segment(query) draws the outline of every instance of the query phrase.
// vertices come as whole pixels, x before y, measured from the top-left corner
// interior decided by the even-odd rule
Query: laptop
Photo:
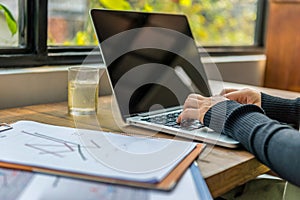
[[[212,130],[203,126],[198,120],[190,120],[180,124],[176,124],[176,119],[181,112],[185,101],[188,95],[192,93],[196,93],[209,97],[211,93],[206,74],[197,48],[186,16],[179,14],[153,13],[146,12],[126,11],[99,9],[92,9],[90,14],[98,40],[103,59],[106,66],[110,84],[113,91],[114,100],[121,123],[132,126],[139,127],[187,138],[207,143],[215,144],[231,148],[237,147],[240,143],[227,136],[218,134]]]

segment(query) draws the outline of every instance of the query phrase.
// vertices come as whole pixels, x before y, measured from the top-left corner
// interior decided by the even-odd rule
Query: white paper
[[[164,191],[150,190],[130,187],[100,183],[69,179],[60,177],[41,175],[35,175],[32,181],[16,199],[21,200],[60,200],[70,199],[75,200],[87,200],[85,199],[94,200],[111,200],[115,199],[130,200],[171,200],[194,199],[192,200],[200,199],[192,175],[191,170],[187,170],[176,186],[172,191]],[[14,187],[12,184],[11,191]]]
[[[61,127],[28,121],[20,121],[12,125],[13,129],[0,133],[0,147],[1,145],[0,158],[1,161],[31,166],[84,174],[88,175],[144,182],[157,182],[161,180],[185,157],[195,148],[195,143],[161,139],[143,138],[127,136],[105,132],[86,130],[79,130],[71,128]]]

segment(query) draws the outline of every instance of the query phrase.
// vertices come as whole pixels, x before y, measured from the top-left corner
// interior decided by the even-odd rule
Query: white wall
[[[219,80],[229,82],[239,83],[252,85],[257,86],[263,86],[265,73],[266,59],[265,55],[255,55],[251,56],[246,56],[224,57],[214,57],[207,59],[202,59],[203,64],[204,62],[205,69],[209,79],[215,80]]]
[[[13,107],[19,107],[19,106],[36,104],[52,102],[63,101],[67,98],[67,79],[65,71],[41,72],[35,72],[23,71],[19,70],[9,73],[7,72],[0,75],[0,89],[1,93],[0,102],[0,108]]]
[[[66,101],[67,99],[67,67],[39,67],[37,68],[15,69],[0,69],[0,109],[12,107],[17,107],[36,104],[48,103]],[[203,60],[206,71],[210,79],[214,79],[219,80],[219,77],[215,71],[215,66],[217,66],[223,80],[229,82],[243,83],[258,86],[262,86],[263,82],[265,62],[265,56],[248,57],[242,56],[240,57],[235,57],[230,59],[229,57],[212,58],[212,61],[216,64],[212,64],[210,60]],[[100,82],[100,95],[110,94],[111,90],[109,86],[106,73],[103,73]]]
[[[47,103],[66,101],[67,99],[67,67],[38,67],[40,68],[22,69],[0,69],[0,109],[5,108],[14,107],[18,107],[28,105]],[[100,95],[107,94],[111,93],[110,89],[108,85],[107,78],[106,74],[104,73],[100,81]]]

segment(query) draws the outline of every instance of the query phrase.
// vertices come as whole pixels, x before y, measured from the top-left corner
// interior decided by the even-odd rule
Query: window
[[[57,46],[55,45],[72,46],[97,45],[96,38],[94,37],[93,30],[91,22],[89,18],[89,10],[92,6],[92,2],[96,0],[89,1],[85,0],[64,0],[63,2],[60,0],[48,0],[48,45]]]
[[[19,42],[18,39],[18,32],[15,33],[14,31],[10,30],[9,26],[9,22],[6,20],[11,20],[6,18],[5,14],[10,15],[10,13],[13,17],[15,21],[18,21],[18,13],[19,15],[18,8],[18,0],[11,0],[9,1],[5,1],[5,4],[0,5],[2,7],[2,11],[0,14],[0,28],[1,26],[0,35],[0,47],[14,47],[18,46]],[[9,8],[9,11],[7,12],[6,13],[6,9]],[[15,30],[18,31],[18,30],[19,29]]]
[[[255,45],[255,33],[257,14],[257,0],[225,0],[221,1],[215,0],[154,0],[150,1],[122,0],[117,1],[99,0],[64,0],[62,4],[60,0],[49,0],[48,37],[49,44],[56,45],[74,45],[95,44],[95,37],[93,37],[93,30],[89,18],[88,11],[92,8],[106,8],[128,10],[148,11],[182,13],[187,15],[195,37],[199,44],[206,46],[230,46]]]
[[[1,39],[0,48],[0,67],[19,66],[30,66],[60,64],[73,64],[82,62],[88,53],[98,45],[89,16],[89,10],[92,8],[101,8],[146,11],[177,13],[187,14],[195,38],[198,45],[204,46],[211,55],[225,55],[229,53],[254,53],[261,52],[263,45],[264,21],[266,1],[262,0],[149,0],[62,0],[1,0],[12,12],[18,23],[18,32],[12,36],[6,29],[6,36],[1,29],[0,33],[0,37],[5,39]],[[99,53],[95,53],[94,62],[99,62]],[[3,22],[3,14],[0,10],[0,26]],[[17,62],[17,58],[22,59],[22,63]]]

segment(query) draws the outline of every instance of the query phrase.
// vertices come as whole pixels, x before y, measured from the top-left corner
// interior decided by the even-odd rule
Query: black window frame
[[[88,55],[89,57],[88,62],[95,63],[103,63],[100,53],[99,48],[92,46],[47,46],[48,10],[48,0],[19,0],[19,14],[23,20],[19,22],[19,27],[20,35],[19,40],[20,46],[7,49],[0,49],[0,68],[17,67],[29,67],[40,66],[81,64],[85,60]],[[267,13],[268,2],[264,0],[258,0],[258,4],[256,26],[254,42],[254,45],[250,46],[204,46],[205,52],[212,56],[248,55],[261,54],[264,54],[265,28]],[[200,48],[199,51],[201,53]]]

